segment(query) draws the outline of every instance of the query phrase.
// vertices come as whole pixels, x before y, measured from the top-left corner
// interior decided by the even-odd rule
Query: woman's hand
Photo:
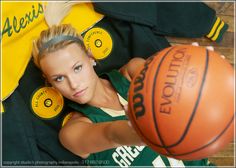
[[[214,51],[214,47],[212,46],[206,46],[206,50],[207,49],[210,51]],[[193,42],[192,45],[195,46],[199,46],[199,43],[197,42]],[[225,59],[225,56],[223,55],[221,55],[221,58]]]
[[[132,130],[133,131],[136,133],[129,119],[128,114],[129,110],[128,109],[128,105],[124,105],[126,106],[123,106],[125,113],[128,119],[127,123],[128,125]],[[147,145],[143,142],[140,142],[140,146],[145,146]]]
[[[79,1],[72,1],[66,0],[68,1],[58,2],[54,2],[52,1],[48,2],[48,4],[44,6],[44,12],[45,20],[48,26],[51,27],[53,25],[59,25],[62,21],[68,14],[72,7],[72,6],[83,2]]]
[[[133,58],[126,64],[119,69],[120,73],[130,81],[132,80],[136,73],[139,68],[145,64],[146,60],[142,58],[138,57],[135,57]]]

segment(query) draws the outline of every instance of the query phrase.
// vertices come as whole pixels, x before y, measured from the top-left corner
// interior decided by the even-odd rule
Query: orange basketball
[[[135,76],[131,83],[129,94],[129,111],[128,116],[134,128],[144,142],[154,150],[161,154],[171,157],[184,160],[192,160],[204,158],[216,153],[233,140],[234,134],[234,72],[233,68],[226,60],[222,59],[218,53],[208,50],[204,47],[200,47],[185,45],[180,45],[164,49],[156,55],[148,59],[144,65]]]

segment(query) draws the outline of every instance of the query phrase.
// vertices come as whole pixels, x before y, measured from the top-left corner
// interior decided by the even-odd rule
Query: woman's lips
[[[72,95],[75,97],[79,97],[82,96],[85,92],[87,88],[83,89],[79,91]]]

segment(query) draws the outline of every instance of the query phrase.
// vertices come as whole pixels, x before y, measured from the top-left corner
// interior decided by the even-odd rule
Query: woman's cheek
[[[59,86],[57,85],[52,86],[59,91],[63,96],[67,96],[68,92],[65,90],[67,89],[66,86],[60,85]]]

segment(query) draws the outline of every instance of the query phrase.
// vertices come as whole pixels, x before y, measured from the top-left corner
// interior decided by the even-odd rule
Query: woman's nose
[[[77,82],[76,78],[72,76],[68,78],[70,87],[72,88],[70,89],[76,90],[78,88],[79,84],[79,82]]]

